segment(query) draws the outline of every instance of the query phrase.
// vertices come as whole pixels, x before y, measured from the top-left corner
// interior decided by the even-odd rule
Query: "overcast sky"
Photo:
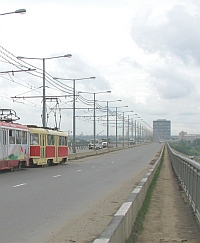
[[[102,107],[106,106],[106,101],[123,100],[119,102],[109,102],[109,107],[124,106],[128,105],[128,108],[118,108],[119,112],[134,110],[134,113],[124,113],[135,120],[138,116],[152,127],[153,120],[166,119],[171,121],[172,135],[177,135],[183,130],[189,133],[199,133],[200,113],[199,103],[200,99],[200,5],[199,1],[179,0],[160,1],[152,0],[72,0],[50,0],[46,1],[38,0],[1,0],[0,9],[1,13],[11,12],[23,8],[27,10],[26,14],[15,14],[0,16],[0,71],[19,70],[19,66],[11,65],[16,63],[16,56],[44,58],[68,54],[72,54],[72,58],[60,58],[45,61],[45,69],[52,77],[69,78],[79,78],[95,76],[96,80],[88,80],[76,81],[76,91],[89,92],[93,93],[111,90],[111,94],[97,94],[96,98]],[[24,98],[14,102],[10,97],[23,95],[28,96],[42,95],[42,78],[27,73],[23,72],[12,75],[0,75],[0,95],[1,103],[0,108],[10,108],[15,110],[20,118],[20,122],[24,124],[34,124],[41,125],[42,103],[42,98]],[[59,98],[57,108],[71,108],[61,110],[61,130],[72,131],[72,96],[65,98]],[[77,110],[76,133],[93,134],[92,111]],[[52,79],[50,84],[46,80],[46,95],[64,95],[63,91],[58,91],[58,83],[54,85]],[[80,94],[86,99],[85,104],[81,103],[81,99],[77,99],[76,107],[91,107],[93,94]],[[54,114],[49,109],[55,107],[56,101],[47,101],[49,115],[48,126],[54,126]],[[105,117],[99,117],[96,128],[98,133],[106,134]],[[42,70],[42,60],[26,60],[26,65],[19,62],[22,69],[29,64]],[[72,90],[72,81],[62,81],[69,86],[69,91]],[[110,133],[115,134],[114,124],[110,129]],[[105,112],[98,112],[97,116],[106,116]],[[59,123],[59,113],[57,109],[56,118]],[[84,118],[83,115],[92,117]],[[116,108],[110,108],[113,112]],[[115,117],[110,117],[111,121]]]

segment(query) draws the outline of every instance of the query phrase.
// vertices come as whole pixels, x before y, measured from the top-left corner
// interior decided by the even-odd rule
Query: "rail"
[[[199,194],[200,186],[200,164],[193,160],[187,158],[183,156],[176,153],[168,144],[168,149],[173,169],[179,180],[181,185],[185,192],[196,215],[199,221],[200,221],[200,192]]]

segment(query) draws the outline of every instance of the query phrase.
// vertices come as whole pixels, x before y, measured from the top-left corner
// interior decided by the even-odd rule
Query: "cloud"
[[[147,61],[144,68],[149,75],[152,84],[152,88],[155,89],[159,97],[165,99],[189,99],[197,90],[195,81],[196,79],[195,74],[197,66],[200,61],[200,50],[199,46],[200,40],[200,16],[194,9],[199,9],[196,5],[192,12],[191,9],[187,8],[183,5],[173,5],[170,9],[163,11],[158,11],[149,6],[146,6],[140,9],[135,16],[132,23],[132,37],[138,47],[144,51]]]
[[[156,15],[151,7],[146,7],[143,9],[141,9],[133,20],[132,31],[132,37],[139,47],[150,53],[158,53],[161,55],[168,53],[175,55],[179,58],[184,62],[188,64],[192,64],[193,62],[200,63],[200,50],[199,46],[200,40],[200,14],[196,12],[194,13],[187,11],[186,7],[182,5],[174,5],[173,8],[161,15]]]
[[[176,67],[165,66],[164,68],[155,69],[154,71],[151,71],[151,76],[155,79],[152,81],[154,86],[157,90],[161,97],[165,99],[176,99],[185,97],[191,95],[194,91],[195,90],[194,85],[191,81],[192,81],[190,76],[185,74],[184,72],[180,72]]]

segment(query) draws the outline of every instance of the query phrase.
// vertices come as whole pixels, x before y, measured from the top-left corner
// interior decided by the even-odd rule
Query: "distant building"
[[[182,141],[180,140],[185,141],[190,141],[188,140],[192,141],[196,139],[199,139],[200,138],[200,134],[187,134],[187,132],[181,131],[179,134],[179,140]]]
[[[171,140],[171,121],[169,121],[165,119],[158,119],[155,121],[153,121],[153,133],[154,141],[157,142],[162,141],[160,140],[167,141]]]

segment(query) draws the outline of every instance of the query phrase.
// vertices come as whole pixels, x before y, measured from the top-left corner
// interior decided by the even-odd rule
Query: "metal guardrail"
[[[187,158],[174,152],[168,143],[168,149],[172,165],[175,172],[181,184],[181,185],[185,192],[197,217],[200,222],[200,164],[193,160]]]

